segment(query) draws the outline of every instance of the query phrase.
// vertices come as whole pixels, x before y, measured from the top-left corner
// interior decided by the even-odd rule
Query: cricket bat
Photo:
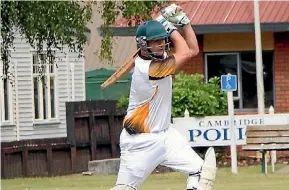
[[[106,88],[113,84],[118,80],[121,79],[121,78],[132,70],[134,66],[134,61],[136,57],[137,56],[140,49],[138,49],[127,61],[108,78],[101,86],[101,88]]]

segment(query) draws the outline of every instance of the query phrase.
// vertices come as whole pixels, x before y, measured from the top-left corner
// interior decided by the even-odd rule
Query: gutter
[[[202,34],[223,33],[239,33],[254,32],[254,23],[240,23],[236,24],[212,24],[192,25],[192,26],[196,34]],[[273,32],[282,32],[289,31],[289,22],[277,22],[275,23],[261,23],[261,31],[266,32],[264,31]],[[112,27],[110,28],[114,36],[135,36],[135,34],[137,27],[129,27],[125,26],[127,27]],[[96,27],[97,31],[100,36],[102,36],[101,27]]]

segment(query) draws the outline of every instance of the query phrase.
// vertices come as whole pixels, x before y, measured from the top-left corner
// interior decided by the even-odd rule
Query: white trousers
[[[121,184],[131,186],[138,189],[140,186],[158,165],[166,166],[178,171],[189,174],[194,174],[199,173],[204,161],[190,146],[188,141],[177,131],[171,127],[163,131],[156,133],[145,133],[134,135],[129,135],[124,129],[120,136],[121,161],[118,175],[116,185]],[[190,186],[197,186],[198,180],[199,180],[198,176],[190,176]],[[187,187],[188,189],[193,187]]]

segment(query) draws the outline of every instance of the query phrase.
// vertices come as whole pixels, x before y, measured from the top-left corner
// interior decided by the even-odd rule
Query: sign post
[[[237,159],[236,140],[236,129],[234,125],[234,110],[233,91],[237,91],[237,76],[235,75],[231,75],[229,72],[229,74],[221,76],[221,87],[222,91],[226,91],[227,93],[228,106],[229,124],[231,133],[231,143],[230,147],[231,151],[231,165],[232,173],[236,174],[238,173],[237,166]]]

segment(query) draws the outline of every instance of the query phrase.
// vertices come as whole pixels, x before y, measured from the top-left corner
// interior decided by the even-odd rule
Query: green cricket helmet
[[[157,21],[153,20],[145,22],[138,27],[136,33],[136,40],[139,48],[140,48],[147,51],[149,54],[151,59],[152,58],[161,58],[158,56],[154,55],[154,53],[149,49],[152,47],[148,47],[148,41],[157,40],[165,40],[165,51],[168,52],[170,48],[169,47],[169,36],[170,36],[165,29],[162,24]]]

